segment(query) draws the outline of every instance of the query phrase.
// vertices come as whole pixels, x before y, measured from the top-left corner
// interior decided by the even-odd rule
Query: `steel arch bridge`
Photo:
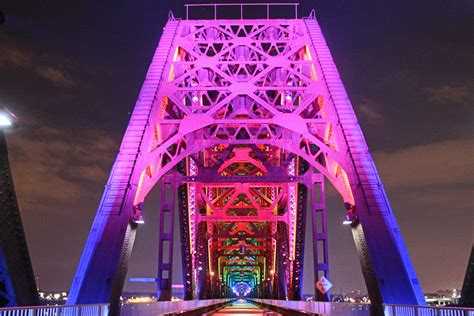
[[[246,294],[254,297],[300,299],[303,275],[305,217],[308,212],[312,213],[315,279],[323,275],[329,279],[327,232],[324,199],[324,178],[328,179],[343,199],[372,304],[376,306],[387,303],[424,305],[424,298],[381,181],[350,102],[313,12],[309,18],[297,19],[178,20],[170,16],[155,53],[111,172],[72,285],[68,303],[75,304],[107,302],[118,305],[137,229],[143,221],[142,208],[148,193],[161,182],[158,288],[160,300],[171,299],[174,211],[179,213],[185,299],[223,297]],[[319,300],[328,300],[328,295],[317,290]]]

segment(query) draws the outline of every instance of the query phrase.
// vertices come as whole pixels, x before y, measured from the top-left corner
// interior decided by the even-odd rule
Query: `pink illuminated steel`
[[[306,189],[312,198],[311,211],[325,216],[323,202],[314,202],[314,184],[325,176],[340,194],[347,208],[355,212],[359,220],[351,226],[374,307],[383,302],[423,303],[423,297],[377,171],[355,115],[314,14],[308,18],[297,19],[297,4],[291,4],[295,9],[295,19],[270,19],[270,7],[277,4],[263,3],[268,8],[266,19],[244,20],[243,7],[263,4],[212,4],[215,20],[168,20],[141,91],[109,179],[71,290],[70,303],[82,303],[99,298],[118,300],[137,228],[133,220],[133,212],[140,207],[149,193],[165,175],[182,173],[173,178],[173,185],[186,188],[187,200],[183,199],[187,214],[189,254],[192,258],[193,290],[196,298],[204,298],[208,295],[225,295],[225,283],[232,279],[253,275],[256,288],[254,296],[298,299],[301,268],[301,222],[306,203]],[[327,237],[324,223],[324,231],[312,233],[325,245],[324,256],[315,271],[329,276],[327,262]],[[218,6],[238,6],[241,20],[219,20]],[[201,288],[213,281],[219,289],[211,292]],[[101,261],[111,265],[104,271],[100,266]],[[251,262],[248,266],[238,267],[244,261]],[[119,250],[110,245],[121,245]],[[100,291],[93,288],[99,283]]]

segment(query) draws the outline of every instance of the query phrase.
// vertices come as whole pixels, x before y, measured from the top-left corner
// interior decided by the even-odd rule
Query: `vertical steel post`
[[[321,276],[323,276],[329,280],[328,245],[327,232],[326,209],[325,201],[324,178],[322,174],[314,174],[312,170],[310,170],[311,181],[309,189],[309,193],[311,201],[312,228],[313,240],[314,281],[316,301],[330,301],[330,297],[329,292],[323,293],[318,289],[316,285]],[[321,248],[322,256],[319,255],[320,251],[320,246]]]
[[[172,294],[172,279],[173,257],[174,214],[175,204],[175,195],[177,187],[173,174],[162,178],[161,183],[160,206],[159,227],[159,248],[158,267],[157,290],[157,296],[160,301],[166,301],[171,300]]]

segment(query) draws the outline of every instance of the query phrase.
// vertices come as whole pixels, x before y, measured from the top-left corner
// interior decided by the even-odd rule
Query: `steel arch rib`
[[[354,209],[361,223],[352,227],[367,284],[371,286],[371,298],[377,307],[383,303],[424,304],[424,298],[373,161],[351,105],[316,20],[311,18],[303,20],[183,21],[169,20],[158,46],[108,181],[71,289],[69,303],[93,303],[111,301],[117,304],[117,294],[123,283],[136,229],[130,218],[159,180],[185,159],[218,145],[236,145],[245,146],[266,145],[281,149],[303,159],[329,179],[349,206]],[[289,202],[295,213],[298,190],[294,190]],[[290,227],[282,229],[295,236],[295,224],[288,220]],[[250,24],[252,30],[241,37],[239,30]],[[193,185],[192,205],[200,193]],[[293,251],[296,242],[290,238],[288,248]],[[283,218],[283,215],[267,214],[265,218]],[[190,235],[197,232],[196,227],[189,227]],[[190,238],[192,250],[198,244]],[[287,237],[277,237],[286,244]],[[236,32],[231,28],[235,25],[239,27]],[[213,199],[205,197],[206,204]],[[255,204],[257,200],[248,197]],[[283,276],[288,272],[279,271]]]

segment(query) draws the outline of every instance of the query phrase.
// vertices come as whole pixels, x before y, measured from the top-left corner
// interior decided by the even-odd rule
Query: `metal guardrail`
[[[122,305],[121,310],[121,316],[155,315],[159,315],[171,313],[176,313],[186,311],[191,311],[207,307],[222,305],[235,300],[233,299],[212,299],[210,300],[202,300],[180,301],[168,301],[148,303],[134,303],[126,304]]]
[[[203,3],[205,4],[185,4],[186,16],[186,20],[190,19],[189,18],[189,8],[199,7],[203,8],[204,7],[214,7],[214,20],[218,19],[217,8],[220,7],[235,7],[240,8],[240,20],[244,19],[244,7],[266,7],[266,19],[270,19],[270,8],[278,6],[289,6],[294,8],[294,13],[295,19],[298,19],[298,9],[299,3],[219,3],[209,4]]]
[[[278,307],[281,307],[292,310],[318,314],[337,316],[370,316],[370,305],[366,304],[358,304],[344,303],[330,302],[308,301],[290,301],[282,300],[260,299],[251,299],[252,302],[261,303]]]
[[[93,305],[68,305],[46,306],[20,307],[0,308],[0,316],[108,316],[109,308],[109,304],[95,304]]]
[[[384,315],[387,316],[474,316],[474,308],[468,308],[446,307],[423,306],[409,305],[404,305],[384,304]]]
[[[290,309],[312,313],[335,316],[370,316],[370,304],[358,304],[333,302],[301,301],[270,300],[268,299],[250,299],[254,302],[259,302],[270,305],[279,306]],[[474,316],[474,308],[441,307],[427,306],[406,305],[384,304],[384,315],[387,316]]]

